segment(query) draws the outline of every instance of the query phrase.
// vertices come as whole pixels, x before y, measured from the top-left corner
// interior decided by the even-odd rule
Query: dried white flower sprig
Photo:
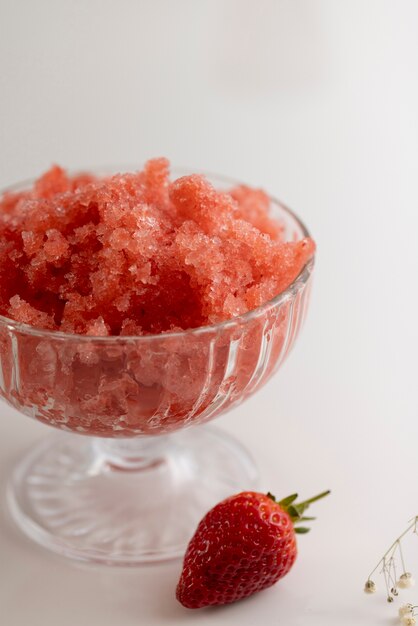
[[[385,584],[387,601],[391,604],[398,595],[398,591],[411,588],[415,585],[415,581],[411,573],[406,570],[404,555],[402,549],[401,541],[409,532],[418,535],[418,516],[415,516],[410,522],[407,528],[392,544],[379,561],[368,577],[363,590],[370,595],[377,591],[377,587],[375,583],[372,579],[376,571],[380,568],[380,572],[383,576]],[[399,610],[400,623],[406,626],[415,626],[417,623],[418,607],[411,604],[404,604]],[[402,571],[401,572],[398,578],[398,571]]]
[[[416,615],[415,611],[418,607],[414,606],[410,604],[406,604],[400,607],[399,612],[400,623],[406,626],[415,626],[416,622]]]

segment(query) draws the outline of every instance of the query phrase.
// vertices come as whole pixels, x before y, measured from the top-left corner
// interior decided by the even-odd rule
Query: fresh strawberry
[[[313,502],[327,495],[329,491],[296,505],[297,493],[277,502],[270,492],[266,495],[254,492],[244,492],[230,497],[212,508],[203,518],[189,544],[185,555],[182,572],[177,588],[176,597],[186,608],[199,608],[211,605],[221,605],[236,601],[272,585],[288,573],[294,562],[297,554],[295,533],[305,533],[310,529],[296,525],[303,521],[315,519],[302,515],[307,507]]]

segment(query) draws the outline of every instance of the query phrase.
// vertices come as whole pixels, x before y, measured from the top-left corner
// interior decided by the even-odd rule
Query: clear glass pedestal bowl
[[[254,311],[220,324],[180,332],[134,337],[91,337],[37,329],[0,316],[0,397],[22,413],[63,431],[45,439],[22,460],[15,470],[9,485],[8,498],[14,518],[25,533],[42,545],[60,554],[87,561],[126,565],[165,560],[181,556],[200,518],[214,504],[235,492],[253,487],[257,478],[256,468],[250,456],[235,439],[204,424],[240,403],[262,386],[281,365],[295,342],[306,313],[314,262],[312,258],[285,292]],[[302,222],[286,207],[272,199],[271,212],[283,225],[287,240],[299,239],[309,235]],[[231,181],[208,176],[219,187],[231,186]]]

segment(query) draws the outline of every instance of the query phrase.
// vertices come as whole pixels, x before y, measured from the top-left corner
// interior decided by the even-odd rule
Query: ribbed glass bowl
[[[181,555],[199,519],[213,504],[236,491],[253,487],[258,474],[250,456],[235,440],[213,428],[204,427],[194,428],[237,405],[262,386],[279,367],[293,346],[306,314],[314,261],[312,258],[287,290],[259,308],[227,322],[186,331],[136,337],[93,337],[39,330],[0,316],[0,397],[22,413],[65,432],[49,438],[27,455],[16,469],[9,487],[9,501],[15,518],[23,530],[41,544],[65,555],[85,560],[125,565],[171,558]],[[295,240],[309,235],[298,217],[279,202],[271,199],[271,214],[283,224],[286,240]],[[218,188],[230,188],[235,182],[207,175]]]

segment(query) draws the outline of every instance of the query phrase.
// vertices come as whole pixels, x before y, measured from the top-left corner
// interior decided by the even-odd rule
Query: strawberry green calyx
[[[304,534],[308,532],[311,529],[304,526],[298,526],[299,522],[311,521],[317,518],[313,517],[304,516],[305,510],[313,503],[323,498],[331,493],[329,489],[315,496],[300,503],[296,503],[298,496],[297,492],[279,501],[269,492],[267,494],[268,497],[279,505],[282,509],[288,513],[295,527],[294,529],[297,534]]]

